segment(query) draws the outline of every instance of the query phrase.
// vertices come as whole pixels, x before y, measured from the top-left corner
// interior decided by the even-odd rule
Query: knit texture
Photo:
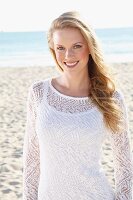
[[[118,91],[115,92],[114,97],[123,111],[124,128],[122,132],[118,134],[114,134],[106,128],[103,122],[103,115],[99,110],[90,97],[75,97],[64,95],[55,89],[51,82],[52,78],[48,78],[48,79],[36,82],[31,85],[29,89],[27,104],[27,119],[23,150],[23,200],[132,200],[132,168],[130,144],[127,112],[124,99],[122,92]],[[102,145],[105,139],[110,139],[114,160],[115,192],[112,188],[108,180],[103,171],[101,163]]]

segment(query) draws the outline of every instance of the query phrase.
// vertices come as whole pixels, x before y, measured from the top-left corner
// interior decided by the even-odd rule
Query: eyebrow
[[[77,42],[72,45],[80,44],[78,43],[83,44],[85,43],[82,42]],[[55,45],[62,46],[64,45],[59,44],[55,44]]]

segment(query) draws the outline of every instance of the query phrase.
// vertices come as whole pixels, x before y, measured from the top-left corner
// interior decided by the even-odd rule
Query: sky
[[[48,29],[53,19],[54,19],[64,12],[72,10],[76,10],[80,12],[88,21],[92,27],[97,28],[101,28],[124,27],[133,27],[133,17],[132,4],[132,0],[75,0],[21,0],[0,0],[0,31],[43,31]]]

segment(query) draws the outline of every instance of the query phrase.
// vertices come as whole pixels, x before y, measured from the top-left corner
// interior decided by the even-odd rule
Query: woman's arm
[[[39,149],[38,138],[36,133],[35,126],[36,113],[34,104],[35,104],[34,98],[33,91],[32,87],[30,87],[28,96],[27,105],[27,116],[26,129],[24,138],[23,153],[23,200],[37,200],[38,192],[38,188],[40,171],[39,165],[40,167],[39,153]]]
[[[119,105],[120,106],[123,113],[122,120],[124,122],[123,127],[123,131],[119,133],[112,133],[110,139],[111,137],[111,144],[113,153],[114,161],[113,159],[114,164],[115,180],[115,186],[116,196],[115,200],[132,200],[132,180],[133,170],[131,154],[131,149],[129,136],[128,117],[127,113],[127,109],[125,105],[125,102],[123,94],[121,92],[117,92],[116,98]]]

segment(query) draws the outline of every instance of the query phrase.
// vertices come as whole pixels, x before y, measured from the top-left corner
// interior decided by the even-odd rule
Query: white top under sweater
[[[122,92],[116,91],[113,95],[123,111],[123,117],[125,124],[123,132],[119,134],[114,134],[106,128],[103,122],[103,116],[90,97],[75,97],[64,95],[54,88],[51,82],[52,78],[47,78],[47,79],[33,83],[30,87],[27,103],[27,119],[23,150],[23,200],[132,200],[132,164],[129,135],[128,120],[126,108]],[[110,139],[114,160],[115,191],[113,190],[106,177],[100,163],[102,144],[107,137]]]

